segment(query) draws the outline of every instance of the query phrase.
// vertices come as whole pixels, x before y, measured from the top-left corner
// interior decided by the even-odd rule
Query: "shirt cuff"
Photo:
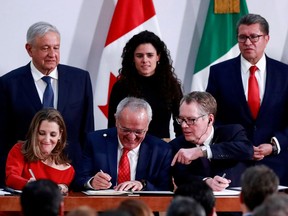
[[[213,157],[212,152],[210,146],[210,145],[205,146],[207,147],[207,159],[211,159]]]
[[[85,185],[86,190],[87,189],[90,189],[95,190],[95,188],[93,188],[90,182],[95,178],[93,177],[91,177],[87,182]]]
[[[276,145],[277,147],[277,151],[278,149],[277,154],[279,154],[281,150],[281,148],[277,138],[276,137],[272,137],[271,142],[272,143]]]

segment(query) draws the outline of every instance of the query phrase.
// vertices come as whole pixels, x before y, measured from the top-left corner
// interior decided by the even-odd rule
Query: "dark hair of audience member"
[[[23,189],[21,195],[20,199],[22,210],[24,216],[57,216],[62,214],[63,208],[63,198],[61,193],[57,184],[47,179],[42,179],[27,183]]]
[[[288,216],[288,195],[284,193],[276,193],[266,198],[264,202],[259,206],[254,209],[253,216]]]
[[[203,207],[197,202],[193,199],[189,197],[186,197],[178,196],[174,198],[168,208],[166,216],[205,216],[205,212]]]
[[[98,213],[99,216],[131,216],[128,212],[118,209],[108,209],[108,210],[101,212]]]
[[[73,211],[68,212],[66,216],[96,216],[98,215],[95,209],[92,208],[88,206],[79,206],[72,210]]]
[[[200,204],[201,204],[205,211],[207,216],[213,215],[215,204],[215,198],[212,190],[206,183],[201,180],[197,179],[195,179],[189,184],[180,185],[175,191],[174,196],[175,197],[179,196],[183,196],[192,198]]]
[[[129,213],[130,213],[131,216],[153,216],[153,212],[152,211],[144,202],[140,200],[131,199],[127,199],[123,201],[122,201],[119,206],[118,209],[123,210]]]
[[[278,191],[279,179],[277,175],[275,174],[273,170],[264,165],[258,165],[256,166],[250,167],[245,170],[241,177],[241,194],[240,198],[243,203],[248,207],[250,211],[253,211],[255,207],[260,206],[258,205],[262,204],[266,197],[275,193]]]

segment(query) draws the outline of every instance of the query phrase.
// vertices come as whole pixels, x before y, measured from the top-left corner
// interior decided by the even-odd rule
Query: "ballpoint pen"
[[[34,178],[36,181],[36,178],[31,168],[30,170],[29,168],[29,172],[33,179]]]
[[[226,174],[225,172],[222,176],[222,178],[225,178]]]

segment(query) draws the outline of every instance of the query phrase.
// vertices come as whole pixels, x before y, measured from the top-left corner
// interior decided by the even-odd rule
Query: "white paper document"
[[[4,189],[0,189],[0,196],[11,195],[11,193],[3,190]]]
[[[118,191],[111,189],[107,189],[109,190],[92,190],[82,191],[83,193],[87,195],[100,196],[104,196],[108,195],[112,196],[119,195],[127,195],[132,193],[128,191]]]
[[[240,191],[238,190],[232,190],[226,189],[222,191],[213,191],[214,195],[217,196],[233,196],[240,195]]]
[[[113,196],[118,195],[126,195],[131,196],[136,195],[173,195],[174,193],[170,191],[133,191],[135,192],[127,191],[118,191],[111,189],[107,189],[109,190],[92,190],[82,191],[83,193],[87,195],[97,196],[109,195]]]
[[[174,193],[170,191],[134,191],[133,194],[148,195],[173,195]]]
[[[287,190],[288,188],[287,186],[279,185],[278,188],[279,191],[283,190]],[[235,190],[241,191],[241,187],[231,187],[228,189]]]

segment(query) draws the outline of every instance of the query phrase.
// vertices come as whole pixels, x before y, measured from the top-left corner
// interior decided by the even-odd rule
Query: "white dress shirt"
[[[32,76],[34,80],[37,91],[40,99],[41,103],[43,103],[43,98],[44,92],[46,88],[47,84],[41,78],[45,75],[38,70],[34,65],[32,61],[31,61],[30,65]],[[57,108],[58,100],[58,72],[56,67],[49,75],[51,78],[51,83],[54,95],[54,104],[53,102],[54,108]]]

